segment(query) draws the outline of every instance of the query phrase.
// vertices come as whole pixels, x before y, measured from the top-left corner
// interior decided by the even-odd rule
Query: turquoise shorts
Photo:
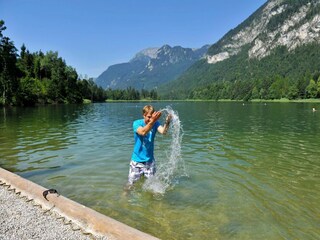
[[[155,161],[154,160],[146,162],[136,162],[131,160],[130,165],[128,180],[128,184],[132,184],[138,180],[143,176],[144,176],[147,178],[154,176],[154,175],[156,171],[155,165]]]

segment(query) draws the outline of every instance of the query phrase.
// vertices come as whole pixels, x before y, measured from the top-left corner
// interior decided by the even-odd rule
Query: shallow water
[[[320,234],[320,105],[297,103],[251,103],[243,105],[238,103],[194,102],[159,102],[153,104],[158,110],[170,105],[179,115],[183,131],[181,143],[181,157],[184,163],[170,180],[170,185],[163,194],[156,194],[144,187],[145,181],[138,182],[132,191],[126,194],[124,188],[127,178],[129,160],[133,146],[132,122],[141,116],[141,110],[145,103],[111,103],[99,104],[0,109],[0,166],[16,173],[48,188],[55,188],[63,195],[88,206],[129,225],[163,239],[320,239]],[[166,163],[173,136],[169,132],[168,136],[156,135],[155,155],[159,166]],[[315,106],[319,111],[311,112]]]

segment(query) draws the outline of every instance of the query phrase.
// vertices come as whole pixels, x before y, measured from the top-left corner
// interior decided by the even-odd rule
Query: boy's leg
[[[148,162],[147,161],[144,165],[143,171],[144,175],[146,178],[150,178],[150,177],[154,176],[154,175],[156,171],[156,167],[154,159],[153,161]]]
[[[128,179],[128,184],[132,185],[132,184],[140,179],[143,174],[143,169],[141,169],[145,166],[143,164],[132,161],[131,160],[130,165]]]

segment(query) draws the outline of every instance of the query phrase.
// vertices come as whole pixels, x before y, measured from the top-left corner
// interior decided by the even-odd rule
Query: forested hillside
[[[199,61],[190,68],[178,79],[159,89],[161,95],[166,98],[187,99],[237,99],[241,100],[287,98],[291,99],[320,97],[320,2],[313,0],[270,0],[236,28],[229,32],[215,44],[210,47],[207,59]]]
[[[3,33],[6,28],[2,19],[0,23],[0,105],[15,105],[28,106],[37,104],[54,103],[82,103],[85,97],[91,97],[93,94],[93,85],[87,80],[80,81],[77,73],[74,68],[68,66],[62,58],[58,56],[57,52],[50,51],[46,53],[40,51],[33,53],[29,52],[24,44],[21,48],[19,56],[18,51],[13,42],[7,37]],[[94,94],[97,96],[97,90]]]
[[[245,47],[241,53],[222,62],[217,63],[213,66],[209,64],[204,60],[200,61],[189,69],[188,72],[177,81],[170,84],[170,91],[166,91],[166,98],[175,99],[235,99],[239,100],[262,99],[274,99],[287,98],[291,99],[320,98],[320,48],[319,44],[313,43],[296,48],[295,51],[289,52],[287,48],[282,46],[277,48],[268,56],[260,60],[249,58]]]

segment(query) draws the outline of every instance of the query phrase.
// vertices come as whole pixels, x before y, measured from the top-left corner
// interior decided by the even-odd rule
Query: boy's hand
[[[152,115],[151,119],[149,120],[153,123],[156,122],[161,116],[161,112],[154,112]]]
[[[169,124],[172,118],[172,115],[170,113],[166,118],[166,123],[168,123]]]

